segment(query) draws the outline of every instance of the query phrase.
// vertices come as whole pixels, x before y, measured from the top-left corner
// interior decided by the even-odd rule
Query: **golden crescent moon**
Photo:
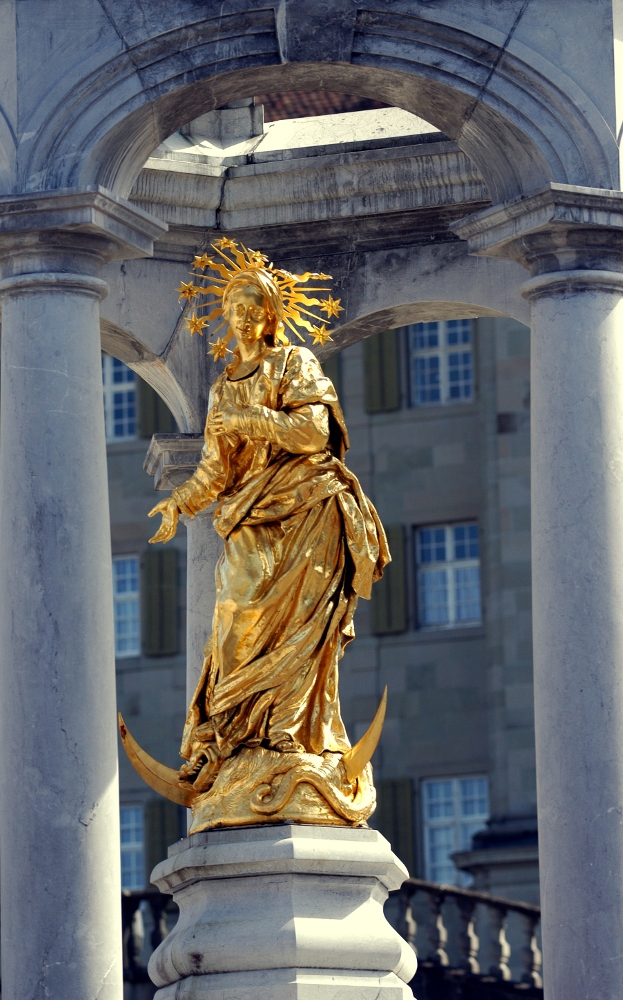
[[[125,750],[130,761],[138,773],[149,786],[164,797],[182,806],[190,807],[198,793],[191,787],[185,788],[179,783],[178,772],[173,769],[161,764],[145,752],[134,739],[126,728],[122,715],[118,713],[119,728],[121,737]]]
[[[387,698],[387,687],[386,685],[374,719],[367,731],[357,744],[343,755],[342,761],[348,778],[351,782],[362,773],[365,767],[372,757],[378,744],[383,727],[386,712]]]

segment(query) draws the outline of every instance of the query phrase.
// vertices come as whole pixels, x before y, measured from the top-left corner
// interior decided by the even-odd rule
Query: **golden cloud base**
[[[353,827],[364,825],[375,808],[376,796],[372,779],[372,767],[368,764],[360,775],[351,782],[346,775],[341,753],[326,753],[322,756],[306,753],[283,753],[259,747],[243,748],[233,756],[224,761],[210,790],[195,797],[192,802],[192,833],[212,828],[288,822]]]

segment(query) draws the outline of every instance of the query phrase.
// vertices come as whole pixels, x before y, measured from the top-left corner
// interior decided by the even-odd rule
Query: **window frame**
[[[138,390],[138,377],[135,372],[122,362],[110,355],[102,352],[102,375],[106,444],[112,444],[137,440],[139,435]],[[115,394],[132,395],[132,399],[119,400],[116,404],[114,398]],[[115,405],[122,406],[123,414],[118,421],[115,417]],[[126,426],[131,428],[119,434],[114,433],[117,423],[123,430]],[[114,382],[114,376],[115,370],[125,377],[120,381]],[[126,414],[126,407],[133,407],[132,412]]]
[[[461,872],[451,860],[452,854],[461,851],[471,850],[471,841],[475,833],[484,828],[491,815],[490,808],[489,780],[486,774],[479,773],[454,776],[442,776],[423,779],[420,784],[422,835],[424,878],[429,881],[456,885],[466,889],[472,884],[473,878],[467,873]],[[472,781],[485,781],[486,812],[475,813],[473,820],[462,814],[462,804],[468,798],[462,799],[461,784]],[[434,784],[451,783],[452,816],[443,816],[432,818],[427,815],[427,807],[430,803],[427,797],[427,790]],[[431,856],[431,830],[452,827],[452,845],[447,855],[447,862],[434,862]],[[440,868],[445,870],[449,877],[438,878]],[[460,826],[472,828],[466,837]]]
[[[416,602],[416,627],[420,632],[444,631],[465,628],[477,628],[483,624],[481,534],[478,519],[413,526],[413,556],[415,564]],[[422,583],[424,575],[443,570],[446,574],[446,605],[448,614],[446,621],[425,621],[423,596],[426,591]],[[477,618],[457,618],[457,595],[460,584],[456,577],[457,569],[469,570],[475,568],[478,572],[478,605],[479,613]],[[420,557],[420,534],[425,531],[436,532],[443,531],[445,536],[444,547],[446,553],[451,552],[452,558],[439,559],[423,562]],[[456,557],[456,547],[459,543],[454,536],[454,531],[458,528],[477,527],[478,556]],[[433,547],[439,544],[434,542]]]
[[[123,659],[134,658],[141,655],[141,587],[140,558],[138,554],[132,553],[114,555],[112,560],[113,580],[114,639],[115,645],[115,659]],[[118,631],[118,620],[117,608],[123,602],[129,601],[135,606],[136,611],[135,618],[138,628],[132,636],[136,640],[132,646],[124,650],[119,645],[121,637]],[[135,571],[132,575],[132,579],[136,579],[136,589],[124,593],[130,596],[123,596],[123,591],[117,591],[117,580],[115,566],[122,562],[131,560],[136,562]]]
[[[465,317],[452,320],[442,320],[411,324],[403,328],[407,359],[406,370],[408,407],[417,410],[425,410],[429,408],[473,404],[476,398],[475,339],[476,326],[473,319]],[[417,374],[415,370],[417,357],[424,359],[436,357],[440,358],[440,398],[431,400],[418,400]],[[462,346],[464,353],[470,353],[471,391],[469,396],[460,395],[456,398],[451,398],[450,393],[451,382],[449,368],[449,356],[460,351]],[[439,344],[435,347],[419,348],[412,346],[412,338],[423,331],[417,328],[436,326],[439,337]],[[469,344],[448,345],[448,336],[451,331],[450,324],[469,324]]]
[[[120,838],[121,860],[121,881],[122,889],[135,890],[145,889],[145,818],[143,805],[136,803],[120,804]],[[124,840],[124,831],[139,829],[140,838]],[[130,858],[132,862],[130,866],[130,875],[135,874],[136,878],[125,879],[128,870],[124,871],[124,858]],[[135,813],[134,818],[140,817],[139,822],[134,824],[130,823],[124,823],[124,814]]]

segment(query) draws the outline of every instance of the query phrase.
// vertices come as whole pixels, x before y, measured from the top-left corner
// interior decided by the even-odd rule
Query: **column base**
[[[157,991],[153,1000],[337,1000],[395,1000],[412,1000],[412,990],[393,973],[382,973],[367,971],[292,968],[263,970],[198,976],[192,976]]]
[[[382,908],[389,891],[400,886],[408,874],[383,836],[373,829],[286,824],[211,830],[194,834],[170,848],[169,859],[156,867],[151,880],[164,892],[171,893],[180,910],[179,922],[150,958],[149,975],[159,988],[156,1000],[323,1000],[337,997],[355,1000],[376,1000],[381,993],[389,1000],[411,1000],[408,986],[417,968],[415,953],[387,922]]]

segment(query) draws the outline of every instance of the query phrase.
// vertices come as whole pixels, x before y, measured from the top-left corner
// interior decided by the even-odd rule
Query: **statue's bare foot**
[[[305,753],[305,747],[297,741],[290,739],[284,739],[271,744],[271,749],[278,752],[285,753]]]

